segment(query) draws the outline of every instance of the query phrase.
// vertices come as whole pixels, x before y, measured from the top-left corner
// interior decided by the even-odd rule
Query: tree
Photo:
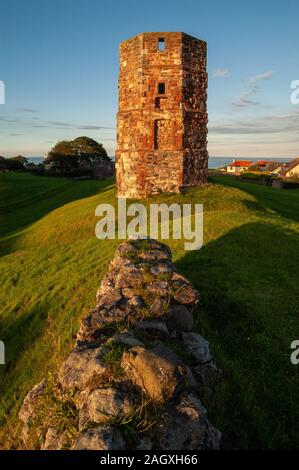
[[[45,160],[45,164],[49,164],[54,162],[56,167],[58,167],[63,174],[68,171],[77,166],[77,161],[78,159],[76,155],[74,155],[73,149],[71,141],[60,141],[54,146],[48,154]]]
[[[110,161],[106,151],[102,143],[99,143],[92,139],[84,136],[79,137],[72,141],[73,150],[79,157],[79,161],[88,160],[92,162],[98,160],[106,160]]]
[[[14,171],[20,170],[24,170],[24,166],[23,163],[18,160],[16,160],[13,158],[7,158],[6,161],[5,160],[7,170]]]
[[[110,161],[106,151],[102,144],[88,137],[83,136],[71,141],[60,141],[54,146],[48,154],[45,160],[45,165],[54,162],[56,167],[58,167],[63,174],[69,172],[73,169],[79,167],[82,162],[86,161],[92,164],[99,160],[104,161],[102,160]]]
[[[20,162],[24,167],[28,162],[28,159],[25,157],[21,155],[19,155],[15,157],[10,158],[12,159],[12,160]]]
[[[6,161],[5,157],[1,156],[0,157],[0,169],[6,169]]]

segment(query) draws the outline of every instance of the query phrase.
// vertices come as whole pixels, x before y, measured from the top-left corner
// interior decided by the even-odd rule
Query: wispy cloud
[[[261,73],[247,79],[247,83],[250,85],[255,85],[257,82],[265,80],[269,80],[273,76],[274,72],[272,71],[266,71],[268,72]]]
[[[232,103],[233,107],[238,108],[245,108],[249,106],[257,106],[261,103],[260,102],[252,99],[251,98],[258,90],[253,88],[246,91],[245,91],[237,97],[236,98]]]
[[[27,109],[25,114],[25,107],[24,109],[24,115],[22,116],[14,112],[9,115],[5,116],[0,116],[0,121],[9,124],[17,124],[22,127],[28,129],[41,129],[45,128],[49,129],[72,130],[94,130],[96,131],[101,130],[114,131],[116,127],[111,127],[100,125],[82,123],[62,122],[64,121],[43,120],[36,116],[26,115],[26,113],[32,114],[36,111]]]
[[[65,129],[86,130],[93,130],[112,129],[116,129],[112,127],[101,126],[89,124],[78,124],[70,123],[55,121],[46,121],[46,124],[50,127],[52,127],[61,129]]]
[[[260,102],[255,100],[249,99],[250,95],[251,97],[253,93],[249,91],[247,92],[245,92],[237,97],[233,103],[232,102],[233,107],[238,108],[245,108],[249,106],[256,106],[260,105]]]
[[[212,75],[214,79],[215,78],[227,78],[231,76],[229,69],[225,68],[218,68],[214,70]]]
[[[277,133],[292,135],[299,141],[299,133],[298,129],[299,111],[295,111],[287,114],[267,115],[260,118],[238,120],[227,122],[227,121],[211,123],[209,127],[209,133],[214,134],[226,134],[230,135],[243,134],[279,134]]]
[[[0,121],[8,123],[16,123],[22,121],[18,118],[11,117],[13,118],[8,117],[0,116]]]
[[[20,108],[16,109],[16,112],[25,113],[38,113],[39,111],[39,110],[31,108]]]
[[[251,106],[257,106],[262,103],[253,98],[260,90],[259,82],[271,79],[273,75],[274,71],[266,71],[268,72],[261,73],[246,79],[247,89],[243,92],[237,97],[235,99],[232,103],[234,108],[245,108]]]

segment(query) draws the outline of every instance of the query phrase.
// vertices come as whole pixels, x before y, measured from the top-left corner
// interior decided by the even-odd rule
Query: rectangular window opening
[[[158,94],[165,94],[165,83],[163,82],[159,83],[158,84]]]
[[[157,150],[158,150],[159,146],[158,141],[158,120],[155,120],[154,123],[154,149]]]
[[[161,51],[165,51],[165,42],[164,38],[159,38],[158,41],[158,50]]]
[[[161,98],[157,97],[155,99],[155,108],[160,108],[160,99]]]

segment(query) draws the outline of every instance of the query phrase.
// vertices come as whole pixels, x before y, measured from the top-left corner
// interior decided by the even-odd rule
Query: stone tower
[[[130,198],[141,198],[160,192],[178,192],[189,186],[196,186],[206,182],[208,158],[207,147],[207,95],[206,43],[181,32],[157,32],[153,33],[142,33],[120,44],[119,103],[117,118],[117,140],[116,163],[117,191],[118,196]]]

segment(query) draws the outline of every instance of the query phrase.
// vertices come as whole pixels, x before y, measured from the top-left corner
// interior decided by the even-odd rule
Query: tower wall
[[[207,138],[206,89],[207,85],[206,66],[206,44],[183,33],[159,33],[144,33],[122,43],[120,47],[119,106],[117,117],[117,144],[116,161],[117,191],[118,195],[130,198],[140,198],[162,191],[178,192],[184,186],[201,184],[207,181],[207,154],[206,150]],[[162,43],[163,50],[158,50]]]

